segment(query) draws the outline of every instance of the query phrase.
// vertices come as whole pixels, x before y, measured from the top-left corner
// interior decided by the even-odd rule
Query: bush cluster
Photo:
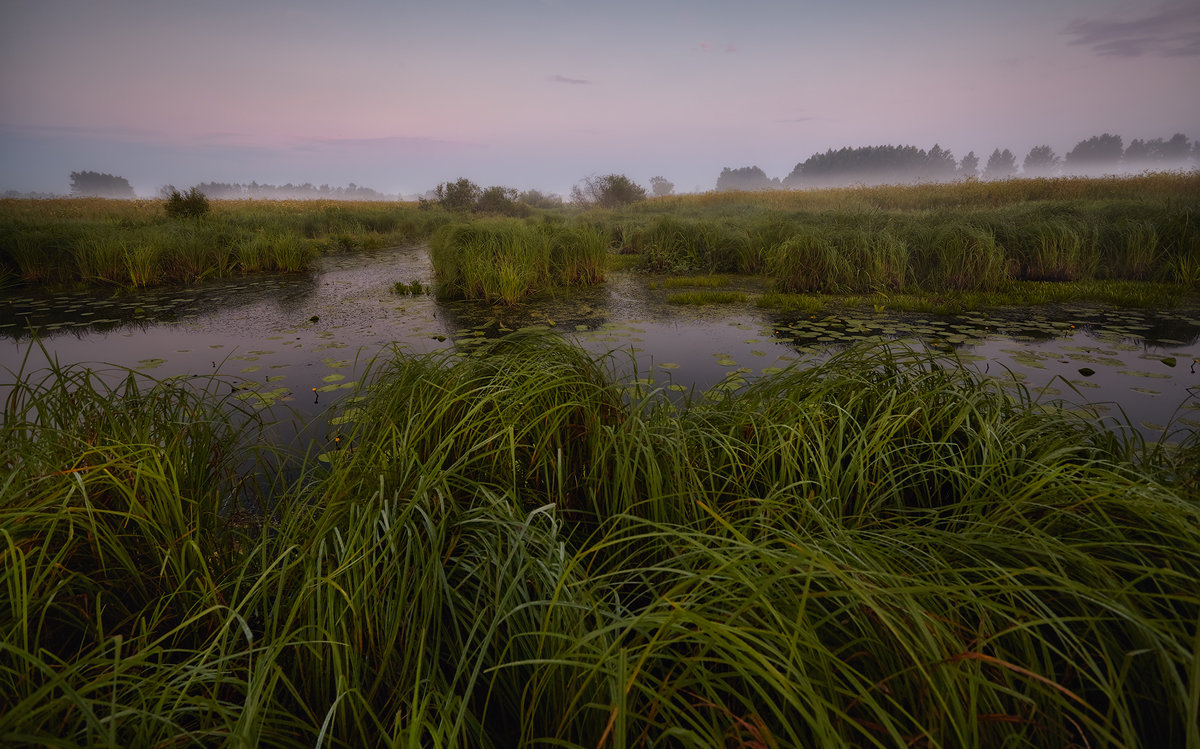
[[[185,193],[181,193],[173,187],[165,201],[165,209],[168,216],[175,218],[198,218],[210,212],[211,206],[205,194],[196,187],[193,187]]]

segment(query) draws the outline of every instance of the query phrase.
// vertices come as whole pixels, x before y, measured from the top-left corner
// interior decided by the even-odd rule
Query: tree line
[[[210,199],[221,200],[242,199],[289,200],[316,199],[337,200],[372,201],[396,200],[398,196],[385,194],[371,188],[359,186],[352,182],[344,187],[325,184],[316,187],[311,183],[296,185],[289,183],[283,185],[261,184],[255,181],[248,184],[212,182],[201,182],[194,187]],[[160,190],[165,197],[175,190],[174,186],[168,185]]]
[[[1032,147],[1018,168],[1016,156],[1008,149],[995,148],[981,169],[979,157],[971,150],[959,161],[949,151],[936,144],[927,151],[911,145],[899,146],[888,145],[844,148],[814,154],[799,164],[783,179],[771,178],[759,167],[724,168],[717,180],[717,191],[828,187],[853,184],[889,184],[949,181],[957,179],[1004,179],[1017,176],[1038,177],[1088,175],[1199,167],[1200,163],[1200,141],[1193,142],[1180,132],[1168,139],[1133,140],[1126,146],[1120,136],[1105,133],[1081,141],[1061,158],[1048,144]]]

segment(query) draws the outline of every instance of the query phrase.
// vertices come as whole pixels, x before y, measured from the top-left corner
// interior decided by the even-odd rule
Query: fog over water
[[[204,182],[364,188],[410,198],[454,178],[563,195],[587,174],[624,173],[643,186],[662,175],[680,192],[712,190],[724,168],[759,167],[769,180],[786,181],[799,163],[830,150],[879,146],[939,147],[959,162],[972,151],[983,170],[994,150],[1011,152],[1018,167],[1034,147],[1048,146],[1061,158],[1083,140],[1108,133],[1133,142],[1200,137],[1200,5],[1192,1],[1059,0],[1049,3],[850,2],[634,3],[581,4],[564,0],[318,3],[313,0],[175,4],[128,0],[7,0],[0,9],[0,192],[66,194],[71,171],[90,170],[127,177],[138,196],[154,197],[163,185],[189,186]],[[1142,170],[1141,160],[1088,171]],[[1190,166],[1188,159],[1151,161],[1152,168]]]

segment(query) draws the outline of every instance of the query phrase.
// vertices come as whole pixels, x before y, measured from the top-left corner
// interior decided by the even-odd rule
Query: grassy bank
[[[93,199],[0,200],[0,275],[17,282],[44,284],[92,284],[128,287],[192,283],[206,279],[261,272],[290,272],[310,269],[321,253],[381,247],[425,238],[448,217],[438,209],[421,211],[413,204],[303,201],[212,201],[212,213],[198,218],[169,218],[161,201],[128,201]]]
[[[949,292],[1001,290],[1014,281],[1153,281],[1179,286],[1181,292],[1200,287],[1200,175],[1167,174],[1125,179],[1014,180],[1007,182],[689,196],[665,199],[598,216],[596,222],[606,226],[615,244],[640,257],[642,267],[655,272],[767,273],[780,293]]]
[[[275,487],[270,511],[255,515],[248,472],[272,476],[270,454],[253,464],[257,429],[215,379],[107,386],[81,368],[21,376],[0,425],[0,551],[6,596],[0,612],[0,741],[73,745],[236,744],[282,746],[913,746],[1184,746],[1198,743],[1200,516],[1195,434],[1174,452],[1121,439],[1068,412],[1045,410],[944,360],[889,349],[856,349],[742,388],[678,403],[629,394],[604,363],[556,339],[512,335],[465,355],[396,356],[379,364],[362,399],[344,404],[341,438],[322,461],[307,459],[299,481]]]

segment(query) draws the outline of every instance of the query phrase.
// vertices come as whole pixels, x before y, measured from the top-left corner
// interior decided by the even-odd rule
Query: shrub
[[[571,192],[572,202],[583,207],[613,208],[647,199],[646,190],[624,175],[616,174],[584,177],[582,187],[578,185],[573,186]]]
[[[481,188],[467,178],[460,178],[456,181],[439,184],[435,189],[435,195],[438,203],[444,208],[455,211],[469,211],[474,209],[482,193]]]
[[[186,193],[181,193],[173,188],[165,201],[165,207],[167,215],[174,218],[198,218],[210,212],[211,206],[206,196],[197,187],[193,187]]]

